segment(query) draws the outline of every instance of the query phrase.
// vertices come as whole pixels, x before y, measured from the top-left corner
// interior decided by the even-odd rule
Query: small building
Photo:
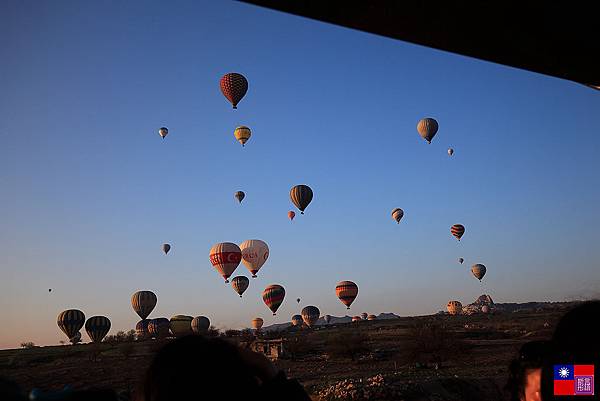
[[[257,339],[249,344],[251,351],[258,352],[263,354],[272,360],[276,360],[280,358],[285,355],[283,344],[283,339],[273,339],[269,340],[265,339]]]

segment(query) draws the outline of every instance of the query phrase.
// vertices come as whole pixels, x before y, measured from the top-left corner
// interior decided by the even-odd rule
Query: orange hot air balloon
[[[293,221],[293,220],[295,216],[296,215],[294,211],[289,211],[288,214],[288,218]]]
[[[262,294],[263,301],[272,312],[275,317],[276,311],[282,303],[284,299],[285,295],[285,290],[282,286],[277,284],[273,284],[266,287]]]
[[[336,286],[336,294],[342,303],[347,306],[347,309],[350,309],[350,306],[357,296],[358,294],[358,286],[354,282],[350,281],[340,281]]]
[[[454,224],[451,228],[451,234],[457,238],[460,242],[461,237],[464,235],[465,231],[465,227],[461,224]]]
[[[223,76],[220,81],[220,87],[223,94],[230,102],[235,110],[237,109],[237,105],[242,99],[245,95],[248,89],[248,82],[246,78],[242,75],[238,73],[228,73]]]
[[[254,318],[251,322],[252,328],[258,331],[262,328],[264,321],[262,318]]]
[[[418,122],[417,126],[417,130],[420,136],[424,139],[430,144],[432,140],[436,134],[438,130],[439,126],[436,120],[432,118],[424,118]]]
[[[223,243],[218,243],[211,248],[209,255],[211,263],[222,276],[225,280],[226,283],[230,283],[228,279],[237,268],[242,258],[242,253],[238,245],[233,243],[225,242]]]

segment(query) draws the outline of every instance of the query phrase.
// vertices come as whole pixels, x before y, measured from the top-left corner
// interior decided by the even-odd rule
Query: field
[[[459,316],[436,315],[342,324],[310,330],[287,331],[279,333],[268,333],[271,338],[282,336],[286,341],[287,358],[279,360],[275,363],[289,375],[301,381],[314,399],[332,400],[337,399],[468,400],[501,400],[508,364],[521,344],[529,340],[549,338],[557,320],[568,306],[561,306],[483,315]],[[0,376],[15,380],[25,391],[35,387],[45,390],[60,389],[67,383],[76,388],[111,387],[127,395],[133,391],[160,343],[153,341],[131,343],[42,347],[0,351]]]

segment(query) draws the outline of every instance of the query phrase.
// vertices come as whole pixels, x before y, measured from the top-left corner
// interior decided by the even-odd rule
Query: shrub
[[[36,347],[34,343],[32,342],[23,342],[20,344],[21,348],[30,349]]]
[[[288,354],[292,360],[296,360],[298,358],[314,352],[315,348],[316,348],[314,342],[309,339],[306,335],[299,335],[287,339],[287,340],[284,344],[284,349]]]
[[[118,331],[115,335],[109,335],[105,337],[104,342],[106,342],[113,345],[119,343],[132,342],[136,340],[136,334],[135,330],[131,330],[127,332],[122,331]]]
[[[466,350],[466,343],[444,325],[437,323],[417,323],[409,329],[409,339],[407,351],[409,358],[418,363],[434,363],[439,367],[443,361],[447,361],[465,352]]]
[[[213,326],[210,326],[206,334],[207,337],[220,337],[221,335],[221,331]]]
[[[133,341],[130,341],[125,343],[120,346],[119,350],[123,356],[127,359],[128,358],[132,355],[134,350],[135,344]]]
[[[226,337],[238,337],[241,335],[241,331],[237,330],[229,329],[230,330],[226,330],[224,334],[225,334]]]
[[[367,338],[364,334],[358,333],[349,333],[345,334],[339,334],[330,336],[327,341],[326,350],[331,357],[338,358],[350,358],[353,362],[361,354],[369,351],[369,348],[367,344]]]

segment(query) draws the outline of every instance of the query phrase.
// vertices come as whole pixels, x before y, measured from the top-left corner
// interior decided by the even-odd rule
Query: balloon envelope
[[[306,208],[311,202],[313,198],[313,192],[311,188],[306,185],[295,185],[290,191],[290,196],[291,200],[294,204],[301,212],[303,215]]]
[[[295,315],[293,315],[291,321],[292,325],[295,326],[302,325],[303,321],[302,316],[297,314]]]
[[[253,240],[245,240],[240,246],[242,254],[242,262],[255,279],[257,273],[267,260],[269,255],[269,249],[267,244],[261,240],[255,239]]]
[[[399,208],[395,208],[392,212],[392,218],[399,224],[400,221],[404,215],[404,214],[403,210]]]
[[[458,259],[458,260],[461,265],[464,261],[464,260],[462,257]]]
[[[133,310],[139,315],[141,319],[146,319],[152,311],[156,305],[157,301],[157,297],[153,292],[144,290],[135,292],[132,296],[131,302]]]
[[[354,282],[350,281],[340,281],[336,286],[336,294],[342,303],[347,306],[347,309],[350,309],[350,306],[356,298],[358,294],[358,286]]]
[[[242,201],[245,197],[245,193],[242,191],[237,191],[234,196],[238,201],[240,204]]]
[[[102,340],[110,330],[111,324],[110,320],[104,316],[92,316],[86,321],[85,326],[86,331],[91,340],[95,343],[101,342]]]
[[[246,78],[242,75],[238,73],[228,73],[223,76],[220,81],[220,88],[223,94],[229,101],[232,105],[234,109],[237,109],[237,105],[242,99],[245,95],[248,89],[248,82]]]
[[[449,148],[447,152],[449,156],[452,156],[454,152],[453,148]]]
[[[57,319],[57,323],[59,327],[65,334],[69,339],[76,335],[76,334],[83,326],[85,322],[85,316],[83,312],[79,310],[75,309],[70,309],[62,312],[58,315]]]
[[[352,318],[352,322],[357,322],[362,320],[360,316],[353,316]]]
[[[168,128],[164,127],[161,127],[159,130],[159,135],[164,139],[168,134]]]
[[[162,245],[162,249],[165,254],[168,254],[169,250],[170,252],[171,246],[171,245],[167,243],[166,243]]]
[[[486,266],[485,266],[482,264],[476,264],[472,266],[471,271],[474,276],[479,280],[481,281],[484,276],[486,273]]]
[[[168,337],[169,335],[170,322],[169,319],[162,317],[164,318],[156,318],[151,320],[148,325],[148,330],[151,336],[154,338],[160,339]]]
[[[432,118],[424,118],[418,122],[417,126],[417,130],[420,136],[424,139],[430,144],[437,132],[439,127],[437,121]]]
[[[295,216],[295,212],[293,211],[289,211],[288,214],[288,218],[291,220],[293,220]]]
[[[226,283],[229,283],[228,279],[235,270],[241,261],[242,255],[240,248],[234,243],[225,242],[223,243],[218,243],[212,247],[209,253],[210,260],[212,264],[219,273],[224,278]]]
[[[170,329],[172,334],[177,337],[182,337],[187,335],[192,334],[191,321],[192,323],[193,318],[192,316],[182,315],[176,315],[170,318]]]
[[[315,306],[307,306],[301,310],[301,315],[304,322],[308,327],[312,327],[317,321],[319,319],[320,313],[319,309]]]
[[[368,313],[363,313],[365,312],[361,313],[361,315],[360,315],[362,320],[367,320],[368,316]]]
[[[240,298],[241,298],[243,293],[245,292],[249,285],[249,280],[247,277],[243,276],[236,276],[231,280],[231,284],[234,290],[239,294]]]
[[[254,318],[251,322],[252,328],[256,330],[260,330],[263,325],[264,322],[262,318]]]
[[[137,339],[139,340],[143,340],[149,338],[150,334],[148,328],[150,321],[149,319],[143,319],[139,321],[138,321],[135,328],[136,332]]]
[[[282,303],[284,299],[285,295],[285,290],[282,286],[277,284],[273,284],[266,287],[262,294],[263,301],[267,306],[273,313],[275,316],[277,310]]]
[[[451,228],[451,234],[457,238],[460,242],[461,237],[464,235],[465,231],[465,227],[461,224],[454,224]]]
[[[367,318],[367,320],[372,321],[372,320],[376,320],[377,318],[376,316],[371,314],[372,315],[368,315]]]
[[[197,334],[202,334],[207,332],[210,327],[210,321],[207,317],[203,316],[196,316],[191,322],[191,327],[193,332]]]

